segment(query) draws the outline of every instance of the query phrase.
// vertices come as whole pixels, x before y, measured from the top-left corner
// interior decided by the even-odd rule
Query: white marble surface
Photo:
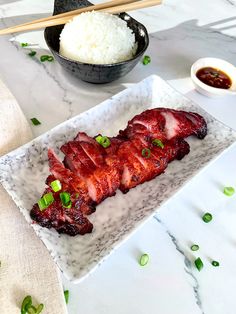
[[[182,192],[163,207],[155,219],[151,220],[112,256],[91,276],[81,283],[75,286],[64,280],[64,286],[70,290],[71,296],[68,306],[69,314],[109,314],[143,313],[180,314],[236,314],[236,300],[234,294],[236,283],[235,263],[236,259],[235,196],[228,198],[221,192],[222,186],[229,185],[236,186],[235,171],[235,161],[236,149],[233,149],[193,180]],[[194,91],[189,76],[191,64],[198,58],[207,56],[223,58],[233,63],[236,55],[236,0],[185,0],[181,1],[167,0],[160,6],[131,14],[146,26],[150,34],[150,45],[147,52],[152,58],[152,63],[144,67],[140,62],[130,74],[119,80],[107,85],[92,85],[76,80],[64,72],[57,63],[40,63],[37,58],[31,59],[27,54],[27,50],[20,47],[19,42],[28,42],[39,45],[34,47],[38,54],[47,53],[42,31],[19,34],[15,37],[7,36],[0,38],[0,75],[18,101],[27,118],[36,117],[43,123],[38,127],[33,127],[33,131],[36,136],[48,130],[59,123],[99,103],[110,96],[152,74],[157,74],[167,80],[178,90],[196,102],[213,115],[228,125],[236,129],[236,98],[208,99]],[[43,16],[52,11],[53,1],[25,0],[0,0],[1,26],[9,26]],[[137,258],[141,252],[149,252],[151,262],[144,268],[138,267]],[[213,211],[214,220],[206,226],[199,217],[204,210]],[[199,273],[192,265],[195,256],[201,256],[205,265],[204,269]],[[193,242],[198,242],[201,251],[193,254],[188,247]],[[219,260],[221,264],[219,268],[212,267],[210,263],[211,258]]]

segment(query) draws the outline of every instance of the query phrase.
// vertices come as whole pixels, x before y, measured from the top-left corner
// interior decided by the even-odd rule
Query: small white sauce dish
[[[192,65],[191,70],[191,78],[195,87],[197,91],[206,96],[211,97],[215,97],[232,95],[236,95],[236,67],[230,63],[222,59],[217,58],[213,58],[207,57],[209,58],[203,58],[199,59]],[[212,87],[204,83],[197,78],[196,73],[201,69],[205,67],[211,67],[222,71],[229,76],[232,82],[231,86],[229,89],[225,89]]]

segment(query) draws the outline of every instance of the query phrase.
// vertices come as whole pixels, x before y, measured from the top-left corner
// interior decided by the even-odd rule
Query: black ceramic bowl
[[[48,46],[55,58],[61,65],[65,69],[78,78],[84,81],[92,83],[107,83],[115,80],[125,75],[133,69],[143,55],[149,44],[149,39],[147,31],[145,27],[127,14],[122,12],[119,17],[126,21],[128,26],[132,29],[135,35],[135,39],[138,45],[136,55],[130,60],[112,64],[92,64],[71,60],[59,54],[59,37],[64,25],[55,26],[46,28],[44,34],[46,42]],[[85,0],[77,0],[69,1],[55,0],[54,15],[72,10],[74,9],[91,5],[91,3]]]

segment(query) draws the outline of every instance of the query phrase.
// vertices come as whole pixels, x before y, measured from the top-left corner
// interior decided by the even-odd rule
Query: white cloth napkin
[[[23,217],[16,206],[2,186],[0,184],[0,260],[1,264],[0,269],[0,314],[20,314],[20,309],[22,301],[26,295],[31,295],[33,300],[33,304],[37,305],[42,302],[45,305],[42,314],[63,314],[67,313],[62,286],[57,268],[47,250]],[[0,156],[30,140],[32,136],[30,128],[15,99],[3,83],[0,80]]]

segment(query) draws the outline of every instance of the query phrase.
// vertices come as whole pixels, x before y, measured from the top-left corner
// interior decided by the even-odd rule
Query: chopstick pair
[[[68,12],[48,17],[35,20],[31,22],[26,23],[4,29],[0,30],[0,35],[19,32],[27,31],[58,25],[64,24],[70,21],[73,17],[84,12],[95,11],[100,11],[109,13],[113,14],[117,14],[123,12],[135,10],[153,6],[161,4],[162,0],[114,0],[108,2],[90,6]]]

